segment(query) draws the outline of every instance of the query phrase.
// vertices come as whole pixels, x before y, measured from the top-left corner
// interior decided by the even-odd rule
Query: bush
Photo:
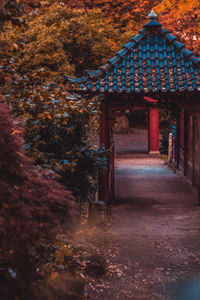
[[[0,137],[0,232],[0,296],[1,300],[18,299],[28,299],[26,294],[32,282],[36,281],[41,277],[37,269],[45,253],[45,240],[52,241],[55,235],[62,227],[62,223],[70,224],[75,207],[71,193],[64,188],[61,184],[49,178],[49,174],[44,174],[40,173],[34,168],[30,159],[26,157],[24,150],[22,141],[21,130],[15,126],[9,115],[9,112],[5,104],[0,103],[0,126],[1,130]]]
[[[87,137],[87,132],[89,117],[86,107],[81,114],[75,106],[73,111],[72,108],[68,117],[57,117],[53,114],[51,119],[40,119],[35,125],[35,119],[30,119],[27,125],[26,138],[26,146],[31,156],[35,158],[35,163],[44,168],[50,169],[61,175],[61,181],[68,189],[72,190],[77,202],[81,203],[87,201],[93,202],[97,188],[97,176],[98,170],[104,169],[106,165],[106,151],[102,148],[96,149],[88,144]]]
[[[21,26],[17,26],[7,21],[0,36],[0,85],[1,93],[5,96],[13,114],[18,117],[24,122],[25,132],[26,149],[33,160],[39,167],[59,173],[62,177],[62,183],[73,192],[77,201],[83,202],[94,198],[97,187],[97,169],[105,167],[105,155],[103,158],[103,150],[98,151],[88,146],[87,137],[90,117],[98,114],[98,102],[91,99],[70,95],[67,91],[67,86],[63,84],[64,75],[81,74],[85,68],[92,68],[105,62],[107,58],[113,55],[126,38],[119,35],[119,31],[104,22],[101,12],[95,10],[89,11],[72,9],[67,6],[57,2],[48,0],[41,3],[40,8],[19,18]]]

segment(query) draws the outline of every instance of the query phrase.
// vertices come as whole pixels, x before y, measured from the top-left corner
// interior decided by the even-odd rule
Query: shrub
[[[61,184],[49,178],[49,174],[40,173],[34,168],[30,159],[26,157],[22,140],[21,131],[13,122],[9,115],[6,105],[0,102],[0,200],[0,294],[1,299],[27,299],[26,293],[32,282],[37,280],[40,276],[37,268],[43,257],[45,252],[45,240],[52,241],[55,235],[62,227],[62,223],[70,224],[75,207],[71,193],[64,188]]]
[[[106,152],[103,148],[97,149],[88,144],[87,135],[87,131],[89,119],[89,114],[87,111],[87,107],[83,108],[81,113],[74,102],[74,108],[71,107],[70,112],[67,117],[60,117],[53,113],[51,119],[41,119],[36,122],[34,118],[30,118],[26,127],[26,146],[31,156],[35,158],[35,163],[44,168],[50,169],[61,175],[61,181],[68,189],[72,190],[77,202],[81,203],[87,201],[93,202],[97,188],[97,171],[105,168],[106,164]],[[67,111],[69,112],[69,107]]]

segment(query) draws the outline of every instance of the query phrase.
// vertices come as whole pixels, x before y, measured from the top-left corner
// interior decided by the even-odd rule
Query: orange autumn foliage
[[[157,0],[137,0],[139,1],[132,0],[128,1],[124,0],[78,0],[70,1],[64,0],[65,3],[74,7],[81,7],[87,9],[97,8],[100,9],[105,17],[105,21],[107,24],[111,24],[115,27],[120,29],[122,32],[126,31],[130,31],[135,35],[149,19],[147,17],[152,8],[159,14],[159,20],[167,30],[178,37],[181,41],[185,43],[187,48],[195,52],[195,54],[200,55],[200,0],[163,0],[165,1]]]
[[[178,36],[181,41],[185,44],[187,48],[195,52],[200,57],[200,0],[165,0],[160,4],[155,7],[155,11],[159,14],[159,20],[163,25],[163,27],[170,31],[174,35]]]
[[[122,32],[130,30],[135,33],[142,28],[141,27],[145,22],[149,13],[153,7],[161,2],[161,0],[131,0],[127,1],[123,0],[91,0],[79,0],[75,1],[74,0],[72,5],[70,1],[63,1],[70,5],[74,7],[83,7],[86,9],[91,9],[96,8],[100,9],[105,17],[105,22],[112,25],[116,28],[120,29]]]
[[[1,130],[0,135],[0,259],[0,300],[17,299],[31,299],[28,294],[28,290],[32,284],[41,278],[41,275],[37,269],[45,254],[45,243],[53,241],[56,234],[63,229],[62,224],[70,228],[73,216],[76,212],[76,206],[73,198],[71,194],[65,187],[55,180],[50,179],[50,173],[46,172],[41,173],[34,167],[33,163],[26,155],[23,144],[23,138],[21,128],[16,126],[11,117],[9,116],[10,112],[5,104],[1,100],[0,107],[0,126]]]

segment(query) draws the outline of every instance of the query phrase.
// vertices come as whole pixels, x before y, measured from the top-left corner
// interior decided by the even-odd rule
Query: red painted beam
[[[150,97],[144,97],[144,100],[149,103],[153,104],[157,104],[158,102],[159,101]]]

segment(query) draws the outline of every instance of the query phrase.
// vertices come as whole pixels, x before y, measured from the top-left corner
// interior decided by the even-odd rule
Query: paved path
[[[139,153],[148,153],[148,133],[147,129],[137,128],[133,128],[135,129],[130,129],[130,133],[128,134],[116,134],[114,135],[115,147],[115,151],[118,153],[134,153],[132,152]]]
[[[116,163],[116,188],[117,204],[112,207],[112,220],[111,233],[113,241],[113,247],[111,250],[111,269],[114,268],[117,272],[98,284],[101,288],[95,296],[95,300],[99,299],[106,300],[127,300],[125,299],[140,300],[200,300],[200,207],[194,205],[196,201],[195,197],[192,195],[190,187],[185,184],[182,179],[167,168],[162,159],[149,157],[148,155],[140,154],[131,155],[126,153],[117,158]]]

